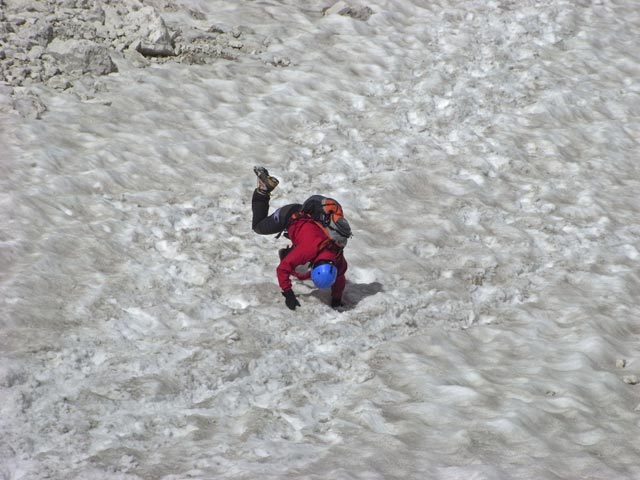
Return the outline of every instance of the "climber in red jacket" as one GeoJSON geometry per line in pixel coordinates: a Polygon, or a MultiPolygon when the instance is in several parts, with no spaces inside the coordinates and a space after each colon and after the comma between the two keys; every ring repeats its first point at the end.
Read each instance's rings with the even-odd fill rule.
{"type": "Polygon", "coordinates": [[[292,289],[291,276],[304,280],[311,278],[318,288],[331,288],[331,307],[336,308],[344,306],[342,299],[346,281],[345,274],[348,266],[343,251],[351,234],[350,225],[342,215],[342,208],[335,200],[317,195],[312,196],[303,204],[288,204],[268,215],[270,196],[271,192],[278,184],[278,180],[268,174],[267,170],[262,167],[255,167],[254,171],[258,178],[258,187],[254,191],[252,198],[252,227],[255,232],[264,235],[282,233],[293,242],[291,246],[279,251],[281,261],[276,270],[278,281],[287,307],[294,311],[300,304],[292,289]],[[300,272],[300,268],[308,266],[306,271],[300,272]]]}

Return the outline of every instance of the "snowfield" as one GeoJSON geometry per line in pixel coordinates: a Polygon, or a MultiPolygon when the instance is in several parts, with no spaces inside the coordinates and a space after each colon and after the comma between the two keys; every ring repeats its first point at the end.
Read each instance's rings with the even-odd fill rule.
{"type": "Polygon", "coordinates": [[[640,141],[640,8],[635,0],[470,0],[270,1],[172,0],[162,1],[2,0],[0,12],[0,480],[295,479],[321,480],[640,479],[640,222],[638,149],[640,141]],[[345,252],[349,265],[343,313],[328,307],[329,293],[294,280],[302,308],[289,312],[276,282],[277,251],[288,241],[252,233],[250,197],[255,184],[252,166],[263,165],[282,182],[271,197],[274,208],[319,193],[339,199],[355,233],[345,252]]]}

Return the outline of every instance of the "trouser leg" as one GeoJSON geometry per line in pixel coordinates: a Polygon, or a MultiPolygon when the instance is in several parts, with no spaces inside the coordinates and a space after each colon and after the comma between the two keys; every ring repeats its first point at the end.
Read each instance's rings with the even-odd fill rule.
{"type": "Polygon", "coordinates": [[[269,205],[270,196],[261,194],[256,190],[254,190],[252,198],[252,228],[255,232],[260,234],[264,234],[258,226],[262,221],[266,219],[268,215],[269,205]]]}
{"type": "Polygon", "coordinates": [[[269,205],[269,197],[254,191],[252,199],[252,229],[257,233],[263,235],[274,234],[282,232],[286,227],[290,215],[301,208],[301,204],[289,204],[276,210],[270,215],[268,215],[269,205]]]}

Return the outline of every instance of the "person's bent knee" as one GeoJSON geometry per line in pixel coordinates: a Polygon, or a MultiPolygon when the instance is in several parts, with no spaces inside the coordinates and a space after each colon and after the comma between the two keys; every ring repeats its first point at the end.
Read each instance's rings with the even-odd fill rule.
{"type": "Polygon", "coordinates": [[[254,232],[261,235],[265,235],[273,233],[259,224],[256,225],[252,227],[252,228],[254,232]]]}

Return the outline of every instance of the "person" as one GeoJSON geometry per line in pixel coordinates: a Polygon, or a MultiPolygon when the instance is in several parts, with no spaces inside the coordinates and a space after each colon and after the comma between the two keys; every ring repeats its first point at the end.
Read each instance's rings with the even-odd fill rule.
{"type": "MultiPolygon", "coordinates": [[[[351,234],[350,225],[342,216],[327,229],[303,211],[303,204],[295,203],[284,205],[268,215],[271,193],[280,182],[263,167],[253,167],[259,184],[252,194],[252,230],[260,235],[283,234],[291,241],[291,246],[279,250],[280,262],[276,270],[278,282],[288,308],[294,310],[301,305],[293,291],[291,277],[306,280],[311,278],[317,288],[331,288],[331,306],[337,309],[343,307],[343,295],[346,282],[345,275],[348,265],[343,251],[351,234]],[[309,270],[300,272],[300,268],[309,265],[309,270]]],[[[312,196],[311,199],[324,197],[312,196]]]]}

